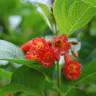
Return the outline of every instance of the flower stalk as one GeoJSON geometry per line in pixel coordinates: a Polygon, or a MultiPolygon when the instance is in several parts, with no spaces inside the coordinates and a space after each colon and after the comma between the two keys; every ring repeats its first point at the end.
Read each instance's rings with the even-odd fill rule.
{"type": "Polygon", "coordinates": [[[57,78],[57,82],[58,92],[58,96],[61,96],[59,89],[60,89],[61,83],[61,69],[58,61],[56,64],[56,66],[57,78]]]}

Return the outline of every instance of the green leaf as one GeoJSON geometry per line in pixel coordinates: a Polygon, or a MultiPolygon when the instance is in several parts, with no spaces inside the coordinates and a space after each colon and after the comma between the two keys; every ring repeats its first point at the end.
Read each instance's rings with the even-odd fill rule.
{"type": "Polygon", "coordinates": [[[53,68],[44,69],[44,71],[42,67],[40,70],[32,69],[34,68],[29,68],[25,66],[23,66],[21,67],[15,71],[12,77],[12,79],[10,85],[3,87],[0,91],[0,95],[3,96],[5,93],[10,93],[23,92],[28,93],[32,96],[43,96],[41,95],[40,95],[42,91],[43,92],[47,90],[53,86],[49,79],[52,75],[53,68]],[[1,95],[2,93],[3,95],[1,95]]]}
{"type": "Polygon", "coordinates": [[[1,68],[0,69],[0,87],[4,86],[5,85],[10,83],[11,79],[12,73],[1,68]]]}
{"type": "Polygon", "coordinates": [[[95,35],[96,37],[96,17],[94,20],[93,18],[92,24],[91,22],[90,29],[89,28],[90,32],[90,33],[93,37],[95,35]]]}
{"type": "MultiPolygon", "coordinates": [[[[28,39],[30,37],[31,40],[33,38],[38,36],[39,37],[41,36],[44,35],[44,31],[47,27],[46,23],[44,22],[44,20],[41,18],[40,14],[37,13],[37,12],[33,12],[32,14],[28,15],[27,16],[24,16],[24,20],[22,21],[22,24],[21,27],[22,27],[22,31],[25,31],[25,30],[30,33],[28,33],[29,35],[28,35],[28,39]],[[34,18],[33,20],[32,18],[34,18]],[[37,24],[38,21],[38,24],[37,24]],[[39,26],[38,25],[39,25],[39,26]]],[[[26,36],[26,31],[24,35],[26,36]]],[[[23,34],[23,33],[22,33],[23,34]]],[[[23,37],[22,38],[23,38],[23,37]]]]}
{"type": "Polygon", "coordinates": [[[89,93],[95,93],[96,95],[96,84],[89,84],[91,85],[86,88],[85,89],[86,92],[89,93]]]}
{"type": "Polygon", "coordinates": [[[40,67],[41,69],[42,64],[41,66],[38,62],[30,60],[22,59],[0,59],[1,60],[8,61],[13,63],[22,64],[30,68],[37,69],[37,71],[40,67]]]}
{"type": "Polygon", "coordinates": [[[42,87],[45,87],[43,86],[45,81],[44,82],[45,78],[44,76],[40,71],[33,69],[32,69],[24,66],[20,68],[15,71],[12,77],[11,85],[12,84],[19,84],[20,86],[20,84],[33,89],[35,90],[36,88],[36,90],[39,89],[37,90],[42,89],[42,87]]]}
{"type": "Polygon", "coordinates": [[[3,94],[9,91],[10,92],[14,92],[15,91],[16,92],[25,91],[25,88],[29,93],[30,91],[33,92],[40,93],[45,90],[46,86],[46,83],[49,83],[46,81],[48,81],[45,75],[46,74],[44,74],[40,71],[30,68],[23,66],[21,67],[15,71],[12,77],[11,84],[10,85],[15,87],[11,89],[14,89],[12,90],[11,91],[10,88],[9,86],[8,88],[6,89],[6,87],[0,91],[3,93],[3,94]],[[9,89],[8,91],[7,89],[8,89],[9,87],[9,89]]]}
{"type": "MultiPolygon", "coordinates": [[[[38,92],[37,94],[34,90],[33,92],[32,89],[26,87],[26,86],[15,84],[17,85],[13,84],[10,84],[6,86],[1,88],[0,91],[0,96],[6,96],[8,94],[13,94],[11,95],[18,93],[19,92],[23,93],[21,92],[29,92],[27,93],[31,94],[31,96],[38,96],[38,92]]],[[[40,95],[40,94],[39,93],[39,95],[40,95]]],[[[21,96],[21,95],[20,94],[20,96],[21,96]]],[[[28,96],[29,96],[29,95],[28,94],[28,96]]]]}
{"type": "Polygon", "coordinates": [[[77,81],[77,84],[87,84],[92,82],[96,82],[95,80],[96,78],[96,59],[93,60],[88,64],[83,67],[83,70],[81,75],[80,80],[77,81]]]}
{"type": "Polygon", "coordinates": [[[0,94],[1,96],[5,96],[5,94],[11,93],[12,95],[13,93],[18,91],[18,87],[20,91],[21,90],[21,86],[17,87],[19,86],[8,85],[6,86],[1,88],[0,90],[0,94]]]}
{"type": "Polygon", "coordinates": [[[24,59],[25,57],[23,51],[17,46],[7,41],[1,40],[0,41],[0,59],[24,59]]]}
{"type": "Polygon", "coordinates": [[[81,0],[56,0],[54,4],[54,10],[53,10],[56,22],[58,26],[59,32],[59,34],[64,34],[64,33],[68,35],[69,35],[78,30],[88,23],[92,18],[95,14],[96,9],[90,6],[89,4],[85,3],[81,0]]]}
{"type": "Polygon", "coordinates": [[[56,31],[56,23],[52,12],[51,8],[46,5],[45,5],[41,3],[39,5],[40,9],[41,8],[40,12],[42,15],[44,19],[48,25],[51,30],[55,33],[56,31]]]}
{"type": "Polygon", "coordinates": [[[31,39],[35,37],[39,37],[43,35],[44,35],[44,33],[47,27],[47,24],[46,24],[41,16],[41,15],[37,10],[32,4],[28,3],[29,4],[24,4],[20,7],[23,7],[19,10],[22,12],[19,13],[23,18],[21,26],[22,35],[21,33],[22,38],[23,40],[25,36],[26,39],[26,36],[27,36],[28,41],[30,37],[30,39],[31,39]],[[26,35],[26,31],[27,31],[27,35],[26,35]]]}
{"type": "Polygon", "coordinates": [[[4,0],[0,0],[0,15],[7,15],[15,11],[19,4],[20,3],[19,0],[6,0],[8,1],[4,0]]]}
{"type": "Polygon", "coordinates": [[[92,7],[96,7],[96,0],[81,0],[84,2],[92,6],[92,7]]]}
{"type": "Polygon", "coordinates": [[[84,94],[81,95],[81,91],[80,93],[77,89],[73,89],[75,90],[72,90],[66,95],[63,96],[87,96],[84,94]]]}

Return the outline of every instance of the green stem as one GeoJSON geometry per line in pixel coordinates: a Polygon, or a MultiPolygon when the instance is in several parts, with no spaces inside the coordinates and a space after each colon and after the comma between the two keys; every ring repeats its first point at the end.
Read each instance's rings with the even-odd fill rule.
{"type": "MultiPolygon", "coordinates": [[[[56,67],[57,71],[57,86],[60,91],[61,79],[61,72],[60,68],[61,69],[58,61],[57,64],[57,69],[56,67]]],[[[59,90],[58,92],[58,96],[61,96],[59,90]]]]}

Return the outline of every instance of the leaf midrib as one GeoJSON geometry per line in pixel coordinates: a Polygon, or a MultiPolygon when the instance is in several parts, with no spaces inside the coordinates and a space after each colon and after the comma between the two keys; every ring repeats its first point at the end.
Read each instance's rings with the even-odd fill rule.
{"type": "MultiPolygon", "coordinates": [[[[87,1],[87,2],[84,0],[80,0],[83,2],[92,6],[93,8],[92,4],[93,5],[92,3],[87,1]]],[[[95,5],[94,7],[96,7],[95,5]]]]}
{"type": "Polygon", "coordinates": [[[76,26],[78,23],[82,18],[82,16],[83,18],[86,13],[91,7],[89,7],[85,10],[84,14],[82,14],[80,18],[78,20],[71,28],[69,31],[69,32],[73,32],[72,31],[76,26]]]}

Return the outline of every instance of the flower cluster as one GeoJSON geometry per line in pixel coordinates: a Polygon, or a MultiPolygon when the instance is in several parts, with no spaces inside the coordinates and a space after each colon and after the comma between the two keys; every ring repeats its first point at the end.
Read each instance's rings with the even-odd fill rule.
{"type": "Polygon", "coordinates": [[[44,37],[36,38],[35,38],[21,46],[22,50],[24,51],[26,55],[26,59],[31,60],[35,60],[39,62],[45,67],[49,67],[54,66],[52,65],[56,62],[54,61],[59,61],[60,57],[60,56],[64,56],[65,62],[63,70],[64,68],[64,71],[63,71],[66,77],[66,79],[71,80],[75,80],[79,78],[80,74],[81,65],[76,61],[72,60],[71,56],[68,54],[71,49],[72,44],[69,42],[68,41],[68,37],[65,35],[61,35],[63,36],[58,36],[54,37],[52,41],[48,41],[43,38],[44,37]]]}

